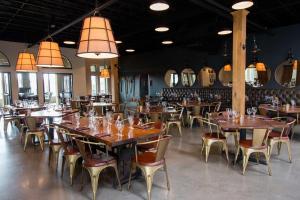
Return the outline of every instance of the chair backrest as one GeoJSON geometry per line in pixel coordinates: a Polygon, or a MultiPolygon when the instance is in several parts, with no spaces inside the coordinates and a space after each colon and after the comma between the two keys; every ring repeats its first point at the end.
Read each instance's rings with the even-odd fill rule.
{"type": "Polygon", "coordinates": [[[271,131],[270,129],[253,129],[252,140],[252,147],[259,148],[265,146],[267,144],[267,140],[268,136],[271,131]]]}
{"type": "Polygon", "coordinates": [[[195,105],[194,107],[193,105],[192,111],[193,115],[200,115],[201,110],[201,106],[199,105],[195,105]]]}
{"type": "Polygon", "coordinates": [[[76,146],[74,142],[73,141],[72,137],[77,137],[75,136],[80,137],[76,134],[73,134],[68,131],[68,130],[61,128],[56,128],[56,132],[63,148],[65,152],[68,152],[69,151],[68,147],[70,144],[73,148],[74,147],[76,146]]]}
{"type": "Polygon", "coordinates": [[[221,133],[221,129],[220,129],[219,125],[216,124],[212,122],[211,121],[209,118],[208,118],[201,117],[197,119],[202,122],[208,126],[210,135],[214,134],[212,133],[217,133],[217,137],[219,138],[221,133]]]}
{"type": "Polygon", "coordinates": [[[171,135],[165,135],[158,139],[158,141],[156,153],[156,157],[155,161],[159,161],[163,160],[168,146],[169,142],[172,137],[171,135]]]}
{"type": "Polygon", "coordinates": [[[82,157],[83,157],[83,160],[87,160],[89,157],[89,156],[93,155],[92,148],[91,146],[103,146],[105,149],[107,157],[108,155],[108,149],[106,145],[102,143],[100,143],[92,142],[88,141],[88,138],[82,137],[73,137],[73,138],[76,142],[78,148],[82,157]]]}
{"type": "Polygon", "coordinates": [[[94,110],[97,115],[99,116],[103,116],[104,115],[102,107],[98,106],[94,106],[94,110]]]}
{"type": "Polygon", "coordinates": [[[151,122],[156,122],[160,121],[160,114],[158,113],[151,113],[150,116],[151,122]]]}
{"type": "Polygon", "coordinates": [[[74,109],[79,109],[80,107],[80,103],[76,101],[72,101],[71,99],[71,108],[74,109]]]}
{"type": "Polygon", "coordinates": [[[268,110],[264,109],[266,108],[258,107],[259,113],[260,115],[267,116],[268,114],[268,110]]]}
{"type": "Polygon", "coordinates": [[[223,102],[216,102],[215,105],[213,112],[219,112],[220,111],[221,103],[223,102]]]}
{"type": "Polygon", "coordinates": [[[33,131],[37,130],[38,127],[39,129],[39,125],[38,121],[39,123],[39,118],[27,116],[25,118],[25,125],[27,126],[28,130],[29,131],[33,131]]]}
{"type": "Polygon", "coordinates": [[[274,119],[282,121],[285,121],[287,126],[286,127],[282,129],[281,136],[279,137],[288,137],[290,134],[295,124],[296,121],[297,120],[292,117],[275,117],[277,118],[272,118],[274,119]]]}

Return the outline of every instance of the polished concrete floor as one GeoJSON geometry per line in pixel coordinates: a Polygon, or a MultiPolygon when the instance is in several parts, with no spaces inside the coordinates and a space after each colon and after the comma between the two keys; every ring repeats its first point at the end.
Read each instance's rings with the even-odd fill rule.
{"type": "MultiPolygon", "coordinates": [[[[300,134],[292,141],[293,163],[289,164],[285,146],[282,149],[282,153],[278,156],[273,153],[271,160],[273,176],[267,176],[266,166],[250,162],[245,175],[241,175],[241,166],[229,164],[225,161],[225,157],[216,150],[211,152],[208,163],[204,162],[203,158],[200,154],[201,146],[201,128],[196,128],[190,129],[188,128],[183,131],[183,137],[179,137],[176,129],[171,131],[174,136],[168,150],[166,157],[168,167],[171,186],[170,192],[166,188],[166,183],[163,171],[157,173],[154,178],[154,184],[152,192],[152,200],[194,200],[198,199],[213,200],[227,199],[240,200],[264,199],[267,200],[300,200],[300,134]]],[[[53,167],[49,167],[47,163],[48,153],[48,147],[45,152],[41,152],[40,148],[29,145],[27,151],[24,152],[20,143],[17,131],[12,131],[10,126],[7,134],[1,131],[0,138],[0,200],[35,199],[55,200],[76,199],[92,199],[91,187],[87,178],[86,185],[82,191],[79,190],[80,186],[79,176],[76,177],[74,185],[70,187],[67,169],[64,178],[60,178],[60,169],[57,173],[53,167]]],[[[127,190],[127,185],[123,185],[123,191],[119,191],[113,188],[110,180],[101,177],[100,184],[97,194],[97,199],[110,200],[139,200],[146,199],[146,187],[143,178],[134,181],[130,191],[127,190]]],[[[232,140],[231,143],[231,152],[233,149],[232,140]]]]}

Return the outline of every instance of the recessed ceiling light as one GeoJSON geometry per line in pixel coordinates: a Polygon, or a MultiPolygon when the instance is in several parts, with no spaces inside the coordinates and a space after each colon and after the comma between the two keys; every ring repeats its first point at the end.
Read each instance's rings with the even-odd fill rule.
{"type": "Polygon", "coordinates": [[[169,9],[170,6],[169,5],[166,1],[162,0],[155,0],[151,3],[150,8],[151,10],[156,11],[163,11],[169,9]]]}
{"type": "Polygon", "coordinates": [[[121,44],[122,42],[123,41],[116,40],[116,42],[115,40],[116,44],[121,44]]]}
{"type": "Polygon", "coordinates": [[[65,44],[72,45],[76,43],[73,41],[66,41],[62,42],[65,44]]]}
{"type": "Polygon", "coordinates": [[[129,52],[135,52],[135,50],[133,49],[127,49],[124,51],[129,52]]]}
{"type": "Polygon", "coordinates": [[[232,33],[232,30],[228,29],[223,29],[222,31],[221,29],[218,33],[218,35],[227,35],[232,33]]]}
{"type": "Polygon", "coordinates": [[[162,41],[162,44],[169,45],[169,44],[173,44],[173,41],[169,40],[164,40],[166,41],[162,41]]]}
{"type": "Polygon", "coordinates": [[[254,5],[252,4],[254,4],[252,0],[235,0],[232,6],[233,9],[237,10],[246,9],[252,6],[254,5]]]}
{"type": "Polygon", "coordinates": [[[162,26],[160,27],[155,28],[155,31],[160,32],[164,32],[169,31],[169,28],[167,27],[162,26]]]}

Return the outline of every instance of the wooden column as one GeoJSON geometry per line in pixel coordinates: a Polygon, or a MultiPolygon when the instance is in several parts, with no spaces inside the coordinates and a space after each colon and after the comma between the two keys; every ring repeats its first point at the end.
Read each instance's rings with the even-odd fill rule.
{"type": "Polygon", "coordinates": [[[232,54],[233,64],[233,76],[232,99],[232,109],[239,112],[243,115],[245,114],[245,77],[246,55],[246,50],[245,46],[246,38],[246,30],[247,16],[249,12],[246,10],[239,10],[231,13],[233,16],[233,50],[232,54]]]}

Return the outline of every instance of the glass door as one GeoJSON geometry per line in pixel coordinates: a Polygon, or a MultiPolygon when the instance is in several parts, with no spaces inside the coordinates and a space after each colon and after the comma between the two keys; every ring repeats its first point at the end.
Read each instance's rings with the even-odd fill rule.
{"type": "Polygon", "coordinates": [[[8,105],[12,103],[11,90],[11,80],[10,73],[0,73],[0,106],[8,105]]]}

